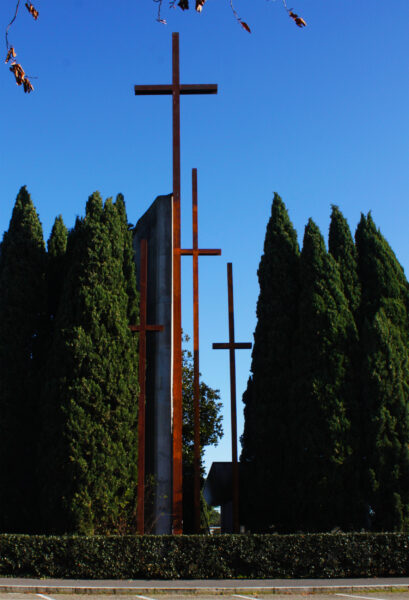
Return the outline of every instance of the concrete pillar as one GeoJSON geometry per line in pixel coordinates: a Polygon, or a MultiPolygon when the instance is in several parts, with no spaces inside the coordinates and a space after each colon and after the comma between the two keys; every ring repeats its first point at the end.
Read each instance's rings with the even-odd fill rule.
{"type": "Polygon", "coordinates": [[[164,331],[147,333],[146,404],[146,474],[154,477],[153,512],[147,506],[146,524],[152,528],[151,533],[162,534],[171,534],[172,528],[172,388],[171,384],[172,364],[172,194],[165,196],[159,196],[136,224],[133,238],[138,286],[139,284],[140,240],[144,238],[148,240],[147,324],[164,325],[164,331]]]}

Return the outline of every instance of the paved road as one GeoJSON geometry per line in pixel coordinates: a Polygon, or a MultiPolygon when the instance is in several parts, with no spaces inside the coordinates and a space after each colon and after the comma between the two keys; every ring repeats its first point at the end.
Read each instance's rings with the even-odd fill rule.
{"type": "Polygon", "coordinates": [[[158,580],[132,580],[128,581],[108,580],[98,580],[16,579],[0,578],[0,599],[17,600],[35,600],[51,598],[58,594],[68,600],[73,595],[79,600],[79,596],[92,594],[97,597],[102,596],[103,600],[108,600],[108,596],[116,597],[132,595],[136,598],[146,597],[146,600],[153,600],[159,595],[161,600],[171,595],[174,600],[179,596],[186,600],[190,596],[201,595],[201,600],[223,594],[229,600],[252,599],[262,595],[263,600],[274,594],[274,600],[279,600],[280,596],[291,594],[299,598],[312,593],[319,593],[322,600],[330,595],[331,600],[349,600],[351,596],[357,600],[365,598],[369,600],[409,600],[409,578],[345,579],[319,580],[315,579],[289,580],[175,580],[168,581],[158,580]]]}
{"type": "MultiPolygon", "coordinates": [[[[327,592],[314,592],[319,594],[319,600],[409,600],[409,592],[393,592],[384,590],[380,592],[363,591],[335,592],[331,594],[327,592]]],[[[176,600],[180,597],[180,600],[197,600],[196,594],[186,590],[183,595],[177,592],[172,594],[162,592],[156,594],[147,592],[143,594],[136,590],[127,595],[119,594],[112,595],[108,594],[101,595],[97,594],[93,596],[93,600],[129,600],[130,596],[136,600],[176,600]]],[[[79,594],[74,595],[70,594],[58,594],[26,593],[15,593],[0,592],[0,600],[89,600],[89,595],[79,594]]],[[[288,600],[288,594],[278,593],[264,593],[248,588],[242,594],[225,592],[223,596],[223,600],[258,600],[261,595],[262,600],[288,600]]],[[[305,600],[309,592],[304,591],[303,593],[297,592],[292,593],[291,600],[305,600]]],[[[201,600],[215,600],[218,595],[207,592],[199,596],[201,600]]]]}

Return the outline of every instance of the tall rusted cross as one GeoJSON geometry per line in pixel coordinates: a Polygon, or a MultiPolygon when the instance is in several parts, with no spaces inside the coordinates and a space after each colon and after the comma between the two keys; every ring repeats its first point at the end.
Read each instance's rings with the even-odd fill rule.
{"type": "Polygon", "coordinates": [[[145,488],[145,415],[146,393],[146,333],[150,331],[161,331],[165,328],[161,325],[147,325],[147,239],[142,239],[140,245],[140,325],[130,325],[131,332],[139,332],[139,383],[138,420],[138,477],[137,500],[137,532],[142,535],[144,534],[144,510],[145,488]]]}
{"type": "Polygon", "coordinates": [[[239,474],[237,454],[237,423],[236,400],[236,380],[235,357],[235,350],[242,349],[252,349],[252,343],[235,343],[234,322],[233,286],[232,263],[227,263],[228,295],[229,331],[229,343],[213,343],[213,349],[228,349],[230,353],[230,376],[231,398],[231,414],[232,448],[232,471],[233,493],[233,529],[234,533],[239,533],[239,474]]]}
{"type": "Polygon", "coordinates": [[[199,375],[199,302],[198,261],[199,256],[217,256],[221,255],[221,249],[199,249],[198,244],[198,212],[197,189],[197,169],[192,169],[192,218],[193,240],[192,249],[180,249],[181,255],[189,256],[193,256],[193,321],[194,325],[193,329],[194,333],[193,337],[194,351],[194,440],[194,525],[196,534],[200,532],[200,398],[199,375]]]}
{"type": "Polygon", "coordinates": [[[183,534],[183,502],[182,479],[182,335],[181,312],[181,262],[180,245],[181,241],[180,224],[180,95],[203,94],[217,94],[217,84],[180,84],[179,69],[179,33],[172,33],[172,85],[135,85],[135,95],[172,95],[173,117],[173,231],[173,338],[172,346],[173,350],[172,371],[173,427],[172,433],[173,439],[173,534],[183,534]]]}

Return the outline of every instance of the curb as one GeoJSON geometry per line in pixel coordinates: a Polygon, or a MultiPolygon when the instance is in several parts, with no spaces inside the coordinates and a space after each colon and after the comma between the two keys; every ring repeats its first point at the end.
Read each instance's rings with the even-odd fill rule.
{"type": "Polygon", "coordinates": [[[377,592],[381,591],[396,592],[409,592],[409,585],[389,584],[379,584],[365,585],[350,585],[346,586],[326,585],[286,586],[281,585],[273,586],[221,587],[198,587],[193,585],[189,587],[159,587],[128,586],[118,587],[104,586],[92,587],[88,586],[40,585],[0,585],[0,593],[62,594],[105,595],[133,595],[137,596],[141,594],[154,595],[162,594],[177,595],[220,595],[249,594],[256,597],[262,594],[308,594],[352,592],[377,592]]]}

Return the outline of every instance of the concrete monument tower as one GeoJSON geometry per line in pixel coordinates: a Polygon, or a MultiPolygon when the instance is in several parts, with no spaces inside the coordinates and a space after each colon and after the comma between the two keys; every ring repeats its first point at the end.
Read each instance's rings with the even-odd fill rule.
{"type": "Polygon", "coordinates": [[[145,239],[148,245],[147,296],[147,323],[163,323],[164,329],[148,339],[146,357],[146,446],[145,450],[147,475],[152,476],[152,486],[153,504],[151,518],[152,533],[161,534],[170,534],[172,530],[172,353],[172,258],[173,251],[172,235],[172,195],[159,196],[136,224],[133,238],[138,288],[140,280],[140,240],[145,239]]]}

